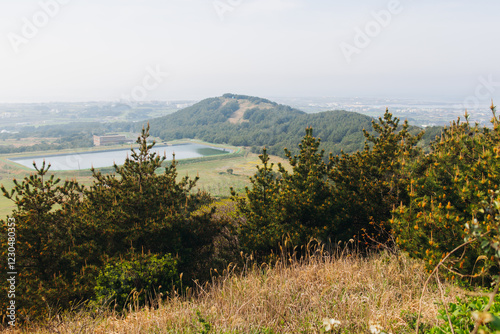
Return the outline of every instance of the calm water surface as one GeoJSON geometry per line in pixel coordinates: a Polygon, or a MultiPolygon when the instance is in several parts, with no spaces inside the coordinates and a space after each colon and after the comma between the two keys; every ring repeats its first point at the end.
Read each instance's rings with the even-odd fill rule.
{"type": "MultiPolygon", "coordinates": [[[[69,154],[51,155],[41,155],[29,157],[9,159],[12,161],[33,169],[33,161],[40,167],[44,160],[51,165],[51,170],[71,170],[88,169],[92,167],[96,168],[109,167],[115,164],[122,165],[127,157],[131,155],[131,149],[123,149],[98,152],[73,153],[69,154]]],[[[171,160],[174,152],[176,160],[201,157],[219,154],[230,153],[230,150],[199,144],[194,144],[191,143],[168,146],[156,146],[151,150],[156,152],[162,156],[165,155],[167,160],[171,160]]]]}

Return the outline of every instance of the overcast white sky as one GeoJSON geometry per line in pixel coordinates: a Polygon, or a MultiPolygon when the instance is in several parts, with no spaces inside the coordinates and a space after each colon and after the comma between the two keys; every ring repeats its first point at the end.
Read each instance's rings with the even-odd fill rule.
{"type": "Polygon", "coordinates": [[[267,97],[303,97],[326,96],[336,97],[439,98],[452,97],[462,100],[467,97],[500,97],[500,0],[354,0],[63,0],[0,0],[0,102],[116,100],[135,91],[147,100],[200,99],[229,92],[267,97]],[[169,73],[168,78],[161,75],[158,84],[149,76],[147,68],[169,73]],[[391,13],[390,17],[381,14],[378,23],[373,13],[391,13]],[[359,31],[367,31],[372,36],[359,37],[359,31]],[[353,51],[357,51],[346,58],[345,50],[353,51]]]}

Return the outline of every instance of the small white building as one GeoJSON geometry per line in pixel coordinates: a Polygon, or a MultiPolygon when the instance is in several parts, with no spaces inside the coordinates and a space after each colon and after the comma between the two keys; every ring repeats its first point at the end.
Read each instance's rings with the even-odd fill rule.
{"type": "Polygon", "coordinates": [[[126,138],[125,136],[121,135],[108,135],[100,136],[94,135],[93,137],[95,146],[101,146],[119,144],[131,142],[131,141],[126,138]]]}

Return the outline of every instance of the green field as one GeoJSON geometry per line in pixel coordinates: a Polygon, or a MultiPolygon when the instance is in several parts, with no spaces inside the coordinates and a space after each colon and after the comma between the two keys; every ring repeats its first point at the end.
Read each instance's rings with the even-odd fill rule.
{"type": "MultiPolygon", "coordinates": [[[[210,145],[233,149],[235,151],[231,154],[184,160],[180,160],[177,170],[180,178],[187,175],[193,178],[198,174],[200,178],[197,184],[197,189],[203,190],[207,191],[216,197],[222,197],[229,196],[231,186],[240,193],[249,183],[248,178],[256,172],[256,166],[260,161],[257,154],[249,153],[243,149],[232,147],[225,145],[214,145],[210,145]],[[227,172],[232,169],[232,173],[227,172]]],[[[9,157],[21,155],[10,155],[0,155],[0,183],[4,185],[9,191],[13,186],[12,178],[21,179],[34,172],[7,160],[9,157]]],[[[88,170],[80,171],[59,171],[52,173],[63,180],[70,179],[75,179],[88,187],[92,182],[92,173],[88,170]]],[[[10,213],[14,207],[13,202],[2,196],[0,198],[0,217],[4,217],[10,213]]],[[[272,157],[271,161],[277,163],[286,161],[278,157],[272,157]]],[[[35,152],[31,152],[22,154],[25,156],[38,154],[35,152]]],[[[111,172],[112,168],[102,170],[106,172],[111,172]]],[[[117,147],[106,147],[106,149],[112,149],[117,147]]],[[[50,152],[42,152],[46,155],[50,152]]]]}

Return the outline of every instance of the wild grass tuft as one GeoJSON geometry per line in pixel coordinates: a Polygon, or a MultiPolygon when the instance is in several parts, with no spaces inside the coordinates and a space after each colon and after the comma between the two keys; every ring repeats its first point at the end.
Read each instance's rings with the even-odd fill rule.
{"type": "MultiPolygon", "coordinates": [[[[327,330],[332,333],[368,333],[375,328],[381,328],[387,333],[406,333],[415,332],[413,327],[427,274],[422,264],[403,255],[397,255],[386,252],[362,256],[346,247],[331,254],[319,248],[298,260],[296,254],[284,255],[267,264],[249,264],[242,270],[230,266],[225,272],[213,277],[213,281],[181,295],[175,293],[165,300],[160,301],[154,308],[148,307],[133,310],[123,317],[112,311],[82,311],[50,319],[44,324],[31,324],[19,333],[206,333],[323,333],[327,330]]],[[[428,326],[436,324],[439,305],[443,302],[437,286],[428,286],[423,298],[421,322],[428,326]]],[[[454,301],[462,293],[450,284],[444,284],[446,294],[444,302],[454,301]]]]}

